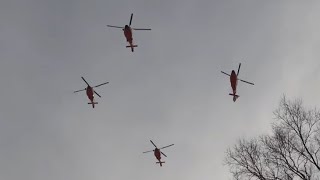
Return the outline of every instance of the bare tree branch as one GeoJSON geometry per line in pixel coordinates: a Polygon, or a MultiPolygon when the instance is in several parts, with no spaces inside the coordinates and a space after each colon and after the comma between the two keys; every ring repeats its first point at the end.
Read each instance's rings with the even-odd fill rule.
{"type": "Polygon", "coordinates": [[[234,178],[239,180],[246,179],[269,180],[292,180],[297,178],[303,180],[320,179],[320,167],[319,163],[320,155],[320,112],[316,109],[308,110],[302,106],[302,100],[297,100],[292,102],[283,97],[278,108],[274,113],[277,120],[272,125],[273,133],[270,135],[264,135],[257,139],[248,140],[242,139],[232,148],[228,149],[226,154],[225,163],[229,166],[234,178]]]}

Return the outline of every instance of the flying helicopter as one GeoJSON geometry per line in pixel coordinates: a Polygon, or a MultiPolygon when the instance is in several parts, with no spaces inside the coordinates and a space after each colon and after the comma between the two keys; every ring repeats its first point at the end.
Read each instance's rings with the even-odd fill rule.
{"type": "Polygon", "coordinates": [[[161,148],[157,148],[157,147],[150,139],[150,142],[154,145],[155,149],[153,150],[143,152],[144,153],[152,152],[153,151],[154,153],[154,155],[158,161],[159,162],[155,162],[158,163],[160,164],[161,167],[163,162],[164,163],[166,162],[162,161],[161,160],[161,154],[165,156],[166,157],[167,157],[164,153],[159,150],[162,149],[175,145],[173,144],[166,146],[165,146],[161,148]]]}
{"type": "Polygon", "coordinates": [[[234,93],[229,93],[229,95],[233,96],[233,99],[234,103],[239,96],[240,95],[236,95],[236,91],[238,80],[239,80],[246,83],[253,85],[255,84],[252,83],[238,78],[238,77],[241,65],[241,63],[239,63],[239,65],[237,73],[237,75],[233,69],[230,76],[229,74],[228,74],[222,71],[220,72],[230,77],[230,81],[233,92],[234,93]]]}
{"type": "Polygon", "coordinates": [[[109,27],[117,28],[121,28],[124,32],[124,37],[125,35],[126,39],[129,44],[130,45],[125,47],[129,48],[131,47],[131,51],[134,52],[134,47],[138,47],[138,46],[133,44],[133,41],[132,30],[150,30],[152,29],[140,28],[131,28],[132,18],[133,18],[133,14],[131,14],[131,19],[130,17],[129,25],[125,25],[124,27],[119,26],[107,25],[109,27]]]}
{"type": "Polygon", "coordinates": [[[87,81],[82,77],[81,77],[86,84],[87,84],[87,88],[86,88],[79,90],[73,92],[75,93],[86,90],[86,93],[90,101],[88,104],[92,104],[93,109],[96,106],[94,105],[99,103],[97,102],[95,102],[94,99],[94,94],[95,94],[101,98],[101,96],[92,88],[94,88],[110,83],[108,82],[107,82],[91,87],[87,81]]]}

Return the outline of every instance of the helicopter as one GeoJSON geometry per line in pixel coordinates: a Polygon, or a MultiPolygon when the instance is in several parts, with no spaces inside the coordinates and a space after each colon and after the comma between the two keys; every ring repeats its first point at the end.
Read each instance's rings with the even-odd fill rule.
{"type": "Polygon", "coordinates": [[[127,41],[129,44],[130,45],[125,47],[130,48],[131,48],[131,51],[134,52],[134,47],[138,47],[138,46],[133,44],[132,30],[150,30],[152,29],[140,28],[131,28],[132,18],[133,18],[133,14],[131,14],[131,19],[130,17],[129,25],[125,25],[124,27],[109,25],[106,26],[116,28],[121,28],[124,32],[124,36],[125,36],[127,41]]]}
{"type": "Polygon", "coordinates": [[[108,82],[107,82],[91,87],[87,81],[82,77],[81,77],[86,84],[87,84],[87,88],[75,91],[73,92],[75,93],[86,90],[86,93],[90,101],[88,104],[92,104],[93,109],[96,106],[94,105],[99,103],[97,102],[95,102],[94,99],[94,94],[95,94],[101,98],[101,96],[92,88],[94,88],[110,83],[108,82]]]}
{"type": "Polygon", "coordinates": [[[153,150],[143,152],[144,153],[152,152],[153,151],[154,153],[154,155],[158,161],[158,162],[155,163],[159,163],[162,168],[162,163],[166,163],[163,161],[161,161],[161,154],[165,156],[166,157],[167,157],[164,153],[159,150],[162,149],[175,145],[173,144],[166,146],[165,146],[161,148],[157,148],[157,147],[150,139],[150,141],[155,147],[155,149],[153,150]]]}
{"type": "Polygon", "coordinates": [[[238,77],[241,65],[241,63],[239,63],[239,65],[237,73],[237,75],[233,69],[230,76],[229,74],[228,74],[222,71],[220,72],[230,77],[230,81],[233,92],[234,93],[229,93],[229,95],[233,96],[233,99],[234,103],[239,96],[240,95],[236,95],[236,91],[238,80],[239,80],[246,83],[253,85],[255,84],[252,83],[238,78],[238,77]]]}

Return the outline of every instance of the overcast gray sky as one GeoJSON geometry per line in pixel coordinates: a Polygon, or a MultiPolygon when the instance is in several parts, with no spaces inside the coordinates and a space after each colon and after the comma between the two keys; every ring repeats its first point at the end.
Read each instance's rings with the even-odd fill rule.
{"type": "Polygon", "coordinates": [[[0,80],[1,84],[0,105],[0,180],[118,180],[133,179],[146,180],[175,179],[194,180],[231,179],[228,168],[223,165],[224,152],[241,137],[252,137],[269,131],[273,116],[272,112],[277,106],[283,93],[290,98],[301,97],[307,106],[319,106],[320,78],[320,1],[316,0],[180,0],[25,0],[1,0],[0,5],[0,80]],[[134,13],[132,27],[153,28],[151,32],[134,31],[134,40],[138,47],[133,54],[128,48],[121,29],[106,28],[106,24],[123,26],[129,22],[130,13],[134,13]],[[221,74],[221,70],[228,72],[237,68],[239,62],[243,63],[239,77],[254,82],[255,86],[239,83],[238,88],[239,98],[235,104],[229,94],[231,90],[228,77],[221,74]],[[93,86],[110,80],[110,84],[95,90],[103,96],[94,110],[87,104],[88,100],[85,93],[73,94],[74,90],[86,88],[81,76],[85,77],[93,86]],[[173,147],[163,150],[168,156],[163,167],[159,167],[153,154],[141,154],[153,148],[150,138],[159,146],[175,143],[173,147]]]}

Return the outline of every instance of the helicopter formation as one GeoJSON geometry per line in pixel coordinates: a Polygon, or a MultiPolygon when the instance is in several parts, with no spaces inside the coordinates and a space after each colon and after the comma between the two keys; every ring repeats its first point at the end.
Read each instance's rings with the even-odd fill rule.
{"type": "MultiPolygon", "coordinates": [[[[107,25],[107,27],[118,28],[122,29],[124,33],[124,35],[126,39],[129,44],[126,48],[131,48],[131,51],[134,52],[134,48],[139,46],[133,43],[133,30],[150,30],[152,29],[144,28],[133,28],[131,27],[133,16],[133,14],[131,14],[129,25],[125,25],[124,27],[120,26],[107,25]]],[[[241,64],[240,62],[238,67],[237,74],[234,69],[233,71],[232,69],[231,74],[229,74],[223,71],[220,72],[230,77],[230,82],[232,90],[232,93],[229,93],[229,95],[233,96],[233,100],[234,102],[240,97],[237,93],[237,85],[239,80],[248,84],[253,85],[255,84],[238,78],[240,70],[241,64]]],[[[87,104],[91,104],[93,109],[94,107],[95,109],[95,104],[99,104],[98,103],[94,98],[95,93],[97,96],[101,98],[101,95],[97,93],[97,92],[93,89],[107,84],[110,82],[106,82],[95,86],[90,86],[90,84],[83,78],[85,77],[81,77],[84,82],[86,83],[87,87],[83,89],[75,91],[73,92],[75,93],[83,91],[86,91],[87,98],[91,101],[87,104]]],[[[161,149],[167,148],[172,146],[175,144],[171,144],[160,148],[159,149],[151,139],[150,141],[155,148],[155,149],[143,152],[144,153],[154,152],[154,156],[155,156],[157,160],[156,164],[159,164],[161,168],[163,163],[166,163],[160,159],[162,154],[165,158],[166,157],[168,156],[162,152],[161,149]]]]}

